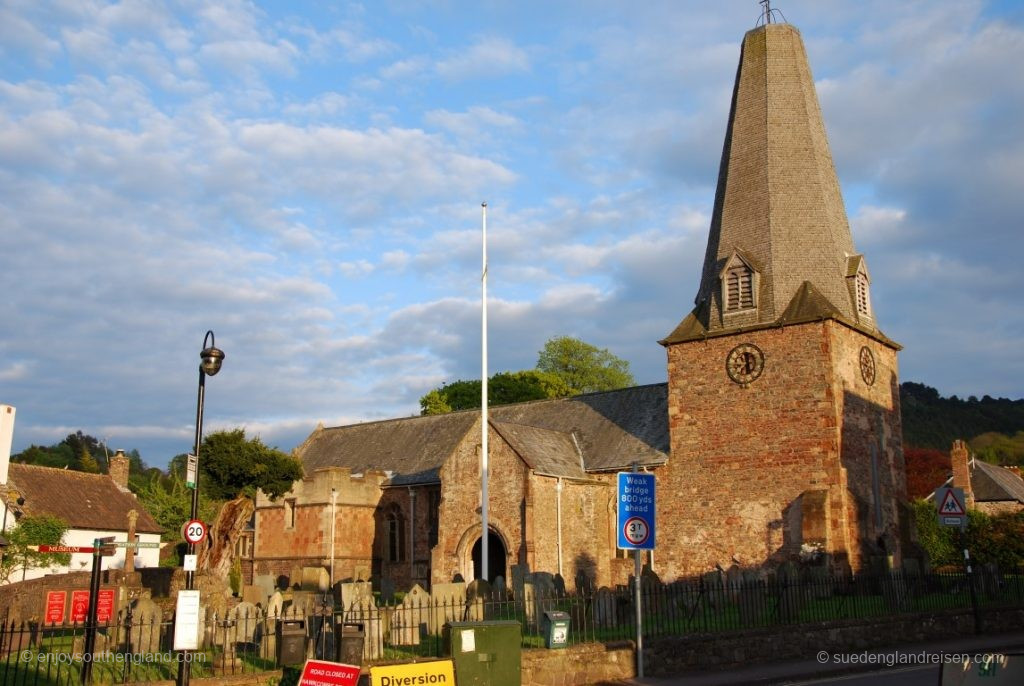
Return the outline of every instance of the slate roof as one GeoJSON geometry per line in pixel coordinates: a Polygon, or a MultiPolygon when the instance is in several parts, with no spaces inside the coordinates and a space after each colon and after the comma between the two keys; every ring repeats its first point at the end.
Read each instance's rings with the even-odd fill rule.
{"type": "MultiPolygon", "coordinates": [[[[631,467],[634,461],[650,467],[666,463],[668,451],[667,384],[656,384],[560,399],[535,401],[489,408],[491,425],[535,472],[582,479],[586,472],[612,471],[631,467]]],[[[318,428],[296,451],[307,475],[320,468],[347,467],[355,474],[375,470],[390,472],[389,486],[439,482],[439,469],[479,419],[479,409],[439,415],[413,417],[330,428],[318,428]]]]}
{"type": "Polygon", "coordinates": [[[976,501],[1015,501],[1024,504],[1024,481],[1010,470],[975,459],[973,462],[971,474],[971,485],[976,501]]]}
{"type": "Polygon", "coordinates": [[[128,530],[127,513],[134,508],[138,513],[136,528],[137,533],[161,533],[165,530],[156,522],[134,495],[122,491],[106,474],[97,474],[25,464],[11,463],[9,469],[7,492],[13,489],[24,499],[24,504],[10,503],[10,507],[19,509],[26,515],[52,515],[61,518],[73,529],[124,531],[128,530]]]}
{"type": "Polygon", "coordinates": [[[503,422],[492,422],[492,426],[509,444],[534,472],[550,476],[584,479],[587,475],[583,469],[583,459],[572,434],[534,427],[503,422]]]}

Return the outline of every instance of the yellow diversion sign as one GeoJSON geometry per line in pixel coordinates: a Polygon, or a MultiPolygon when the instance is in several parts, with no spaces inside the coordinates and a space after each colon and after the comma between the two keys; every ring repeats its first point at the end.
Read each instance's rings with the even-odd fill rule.
{"type": "Polygon", "coordinates": [[[455,686],[453,663],[451,659],[398,665],[375,667],[370,668],[371,686],[455,686]]]}

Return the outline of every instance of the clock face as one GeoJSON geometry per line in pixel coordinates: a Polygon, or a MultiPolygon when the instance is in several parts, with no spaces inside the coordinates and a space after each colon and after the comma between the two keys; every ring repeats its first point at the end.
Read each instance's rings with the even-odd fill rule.
{"type": "Polygon", "coordinates": [[[862,377],[867,385],[873,385],[876,375],[876,371],[875,362],[873,354],[869,348],[865,346],[860,349],[859,358],[859,364],[862,377]]]}
{"type": "Polygon", "coordinates": [[[764,368],[764,353],[754,345],[749,343],[743,343],[732,349],[727,356],[726,365],[726,370],[731,380],[742,385],[746,385],[756,380],[761,374],[764,368]]]}

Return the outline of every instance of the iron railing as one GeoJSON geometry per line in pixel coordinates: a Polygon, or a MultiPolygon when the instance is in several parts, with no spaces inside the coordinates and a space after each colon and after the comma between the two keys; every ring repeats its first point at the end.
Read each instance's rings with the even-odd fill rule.
{"type": "MultiPolygon", "coordinates": [[[[295,592],[279,613],[268,616],[258,605],[242,605],[221,617],[213,615],[200,627],[201,649],[185,654],[173,651],[173,617],[154,612],[142,616],[125,613],[117,620],[96,626],[95,654],[88,658],[82,655],[86,624],[46,626],[32,622],[0,624],[0,683],[16,686],[61,686],[80,683],[83,660],[92,659],[91,679],[94,684],[143,682],[175,679],[179,659],[190,659],[193,676],[230,675],[274,670],[284,663],[299,664],[307,657],[331,659],[362,654],[363,663],[440,656],[445,653],[445,624],[455,621],[514,619],[522,625],[522,647],[543,647],[546,635],[545,612],[557,610],[569,614],[569,643],[606,642],[636,637],[634,592],[627,587],[558,593],[550,583],[521,584],[515,592],[498,590],[483,597],[432,597],[427,593],[405,595],[400,602],[378,605],[373,596],[363,597],[345,609],[332,607],[326,597],[295,592]]],[[[983,570],[974,577],[974,594],[964,574],[890,574],[853,576],[718,574],[666,584],[644,580],[641,592],[644,637],[675,636],[971,608],[974,601],[981,615],[989,608],[1024,607],[1024,577],[983,570]]]]}

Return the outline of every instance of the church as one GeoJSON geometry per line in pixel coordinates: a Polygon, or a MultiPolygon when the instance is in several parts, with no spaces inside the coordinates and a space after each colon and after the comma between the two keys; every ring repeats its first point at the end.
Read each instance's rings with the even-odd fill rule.
{"type": "Polygon", "coordinates": [[[253,559],[257,573],[288,574],[307,566],[326,568],[331,579],[389,579],[398,588],[480,577],[482,537],[487,535],[489,577],[510,578],[514,569],[558,573],[568,587],[624,584],[634,565],[617,547],[615,473],[636,469],[654,473],[657,485],[656,549],[645,557],[646,567],[666,581],[737,565],[754,569],[802,559],[840,571],[859,571],[877,560],[899,566],[905,545],[899,505],[905,496],[897,363],[900,346],[878,329],[867,260],[854,246],[805,50],[798,29],[770,18],[743,38],[701,279],[692,309],[680,308],[681,323],[660,342],[667,354],[667,383],[492,408],[489,417],[488,532],[481,527],[481,412],[468,411],[316,429],[295,452],[306,474],[283,499],[257,498],[253,559]]]}

